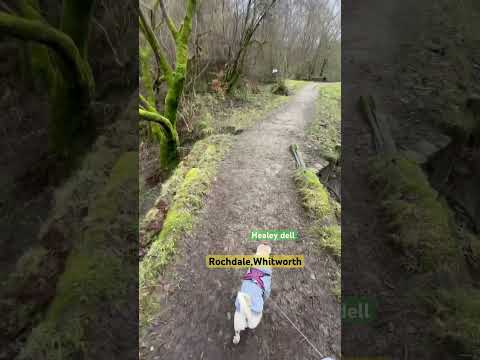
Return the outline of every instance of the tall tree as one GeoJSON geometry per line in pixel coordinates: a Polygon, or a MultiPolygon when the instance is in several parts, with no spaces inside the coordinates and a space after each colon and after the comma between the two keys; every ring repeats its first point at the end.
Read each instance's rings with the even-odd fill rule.
{"type": "Polygon", "coordinates": [[[240,30],[240,39],[233,52],[233,56],[229,60],[226,66],[225,77],[225,82],[227,86],[227,92],[231,92],[236,85],[242,73],[248,49],[251,45],[253,41],[255,33],[275,4],[277,0],[262,1],[258,0],[248,0],[248,2],[245,9],[238,10],[244,12],[244,16],[241,21],[240,30]]]}
{"type": "Polygon", "coordinates": [[[139,113],[141,120],[153,122],[153,131],[160,144],[160,162],[162,167],[168,170],[172,169],[178,162],[178,153],[177,148],[179,144],[178,135],[176,129],[177,112],[184,87],[188,69],[188,50],[189,40],[192,30],[192,20],[196,11],[197,5],[197,0],[186,0],[186,12],[182,23],[178,29],[174,21],[168,14],[163,0],[158,1],[161,12],[175,45],[175,64],[171,65],[167,58],[166,51],[159,42],[151,23],[147,18],[141,9],[140,12],[140,28],[143,35],[153,51],[158,69],[167,86],[167,92],[164,101],[164,107],[163,112],[158,111],[154,103],[141,95],[141,102],[139,113]]]}

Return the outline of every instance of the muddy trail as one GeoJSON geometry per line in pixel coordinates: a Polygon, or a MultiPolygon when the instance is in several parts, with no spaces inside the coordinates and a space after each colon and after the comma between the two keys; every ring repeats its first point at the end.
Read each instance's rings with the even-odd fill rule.
{"type": "Polygon", "coordinates": [[[307,235],[310,222],[302,206],[293,181],[295,164],[288,146],[293,143],[303,144],[304,128],[313,115],[318,89],[315,84],[309,84],[290,100],[254,127],[237,136],[234,145],[222,163],[195,228],[179,245],[179,256],[163,278],[159,279],[157,296],[161,303],[161,311],[140,339],[141,359],[198,359],[213,360],[246,359],[304,360],[321,358],[282,315],[274,303],[293,321],[317,348],[323,356],[340,355],[340,306],[330,289],[336,266],[333,259],[319,249],[317,240],[307,235]],[[248,240],[249,231],[255,229],[289,229],[296,229],[299,234],[299,241],[271,242],[272,254],[303,254],[305,258],[305,269],[274,269],[272,280],[272,295],[265,305],[262,323],[254,330],[244,331],[239,345],[232,345],[234,302],[244,270],[208,270],[205,265],[205,255],[210,254],[253,254],[258,243],[248,240]]]}

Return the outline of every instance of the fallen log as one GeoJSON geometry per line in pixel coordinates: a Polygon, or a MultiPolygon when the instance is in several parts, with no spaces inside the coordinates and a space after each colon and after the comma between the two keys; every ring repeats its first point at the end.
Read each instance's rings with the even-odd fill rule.
{"type": "Polygon", "coordinates": [[[306,166],[304,161],[299,150],[298,149],[298,145],[296,144],[292,144],[290,147],[290,149],[295,159],[297,168],[305,168],[306,166]]]}
{"type": "Polygon", "coordinates": [[[372,96],[361,96],[359,102],[360,108],[363,112],[371,128],[373,134],[375,146],[375,150],[382,153],[393,154],[397,152],[397,151],[394,139],[393,139],[390,127],[386,119],[378,115],[376,111],[376,106],[374,100],[372,96]]]}

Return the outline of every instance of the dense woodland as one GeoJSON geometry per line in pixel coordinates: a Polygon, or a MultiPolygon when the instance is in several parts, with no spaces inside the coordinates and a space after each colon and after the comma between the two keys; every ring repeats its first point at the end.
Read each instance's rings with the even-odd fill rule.
{"type": "Polygon", "coordinates": [[[140,20],[141,102],[140,117],[148,123],[147,129],[148,137],[157,139],[160,145],[160,162],[165,170],[171,169],[178,161],[178,147],[182,141],[182,135],[177,132],[177,112],[187,105],[199,93],[214,92],[223,96],[230,96],[247,87],[255,87],[257,82],[272,82],[274,69],[279,70],[275,77],[277,81],[286,78],[311,80],[340,81],[340,1],[323,0],[319,1],[263,0],[239,1],[228,0],[180,1],[152,1],[142,0],[140,4],[140,20]]]}

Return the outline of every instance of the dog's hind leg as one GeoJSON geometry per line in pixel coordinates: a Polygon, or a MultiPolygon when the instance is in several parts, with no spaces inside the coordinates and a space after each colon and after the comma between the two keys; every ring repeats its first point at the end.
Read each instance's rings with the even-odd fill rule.
{"type": "Polygon", "coordinates": [[[243,312],[239,311],[235,311],[234,320],[234,326],[235,334],[233,340],[233,344],[238,344],[240,340],[240,331],[242,331],[246,329],[247,325],[247,320],[243,312]]]}
{"type": "Polygon", "coordinates": [[[255,313],[251,312],[250,315],[251,316],[247,318],[248,324],[248,328],[253,329],[255,329],[258,325],[260,322],[262,318],[262,313],[255,313]]]}

